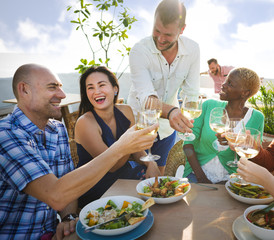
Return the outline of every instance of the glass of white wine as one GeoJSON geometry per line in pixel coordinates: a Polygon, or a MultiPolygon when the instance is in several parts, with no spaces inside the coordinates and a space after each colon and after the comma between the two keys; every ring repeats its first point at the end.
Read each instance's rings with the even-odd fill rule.
{"type": "MultiPolygon", "coordinates": [[[[229,126],[225,133],[225,137],[231,146],[235,147],[238,134],[239,133],[244,130],[243,126],[244,122],[243,122],[242,118],[230,118],[229,121],[229,126]]],[[[237,163],[238,161],[236,152],[235,152],[233,161],[228,161],[227,164],[228,166],[233,167],[237,167],[237,163]]],[[[244,135],[239,135],[239,137],[244,138],[244,135]]],[[[240,140],[239,138],[238,141],[240,140]]]]}
{"type": "Polygon", "coordinates": [[[247,158],[254,158],[259,153],[261,140],[261,132],[256,129],[247,127],[246,130],[245,137],[240,137],[244,134],[242,133],[238,134],[235,145],[235,150],[240,157],[247,158]]]}
{"type": "MultiPolygon", "coordinates": [[[[181,111],[183,115],[189,119],[189,120],[198,118],[201,115],[202,111],[202,100],[203,102],[202,96],[185,96],[182,103],[181,107],[181,111]]],[[[178,136],[185,141],[192,141],[195,139],[195,135],[192,133],[184,133],[178,132],[178,136]]]]}
{"type": "MultiPolygon", "coordinates": [[[[209,123],[210,127],[213,131],[221,134],[225,132],[226,132],[229,127],[229,118],[226,109],[222,107],[216,107],[211,110],[210,115],[209,123]]],[[[219,151],[220,148],[219,147],[217,141],[219,140],[215,140],[212,144],[215,150],[219,151]]]]}
{"type": "MultiPolygon", "coordinates": [[[[261,144],[261,133],[257,129],[251,128],[246,127],[244,131],[239,132],[235,144],[235,150],[240,157],[248,159],[249,158],[254,158],[259,153],[261,144]]],[[[231,175],[231,179],[232,178],[236,179],[238,183],[245,184],[247,184],[247,182],[243,180],[241,176],[237,173],[231,175]]]]}
{"type": "MultiPolygon", "coordinates": [[[[146,127],[148,127],[158,122],[162,112],[162,104],[161,100],[155,97],[150,96],[146,98],[143,105],[142,106],[142,110],[139,114],[138,112],[137,121],[137,129],[142,129],[146,127]]],[[[148,149],[148,153],[147,155],[140,158],[140,160],[145,161],[155,161],[160,159],[161,157],[158,155],[154,155],[151,153],[151,149],[148,149]]],[[[158,129],[150,133],[151,134],[156,134],[158,130],[158,129]]]]}

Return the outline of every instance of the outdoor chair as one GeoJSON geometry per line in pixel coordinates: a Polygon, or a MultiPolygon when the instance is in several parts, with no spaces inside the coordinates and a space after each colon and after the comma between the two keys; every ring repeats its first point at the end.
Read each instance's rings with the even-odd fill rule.
{"type": "Polygon", "coordinates": [[[74,139],[74,130],[75,124],[77,120],[79,113],[79,111],[77,111],[67,114],[66,120],[65,124],[67,128],[69,138],[72,139],[74,139]]]}
{"type": "Polygon", "coordinates": [[[76,141],[74,139],[70,139],[69,142],[70,147],[71,155],[74,165],[74,167],[76,167],[79,161],[79,156],[78,158],[77,150],[76,141]]]}
{"type": "Polygon", "coordinates": [[[67,115],[67,125],[66,123],[69,139],[70,148],[71,152],[71,156],[74,163],[75,168],[76,167],[78,163],[79,159],[77,152],[77,148],[76,143],[74,139],[74,132],[75,124],[79,114],[79,111],[75,111],[67,115]]]}
{"type": "Polygon", "coordinates": [[[180,165],[185,165],[185,155],[183,149],[183,140],[180,140],[172,147],[168,155],[166,165],[164,176],[175,176],[177,170],[180,165]]]}

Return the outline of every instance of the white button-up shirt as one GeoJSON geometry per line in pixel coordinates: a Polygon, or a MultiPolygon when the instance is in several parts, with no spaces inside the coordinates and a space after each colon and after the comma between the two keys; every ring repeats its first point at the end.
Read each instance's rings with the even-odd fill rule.
{"type": "MultiPolygon", "coordinates": [[[[132,82],[128,97],[128,103],[132,108],[135,115],[139,111],[141,107],[140,103],[142,103],[146,96],[155,95],[162,99],[162,102],[179,107],[178,98],[178,92],[181,87],[181,91],[180,95],[183,97],[185,95],[197,95],[200,87],[200,52],[198,44],[192,40],[182,36],[179,37],[178,42],[178,52],[174,60],[170,66],[162,54],[156,47],[151,35],[137,43],[130,51],[129,60],[132,82]]],[[[170,127],[168,119],[159,119],[160,126],[159,130],[160,140],[172,134],[174,130],[170,127]]]]}

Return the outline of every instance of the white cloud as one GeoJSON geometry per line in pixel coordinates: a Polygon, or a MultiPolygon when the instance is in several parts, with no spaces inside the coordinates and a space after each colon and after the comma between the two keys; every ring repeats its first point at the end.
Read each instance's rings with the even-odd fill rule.
{"type": "MultiPolygon", "coordinates": [[[[199,43],[201,52],[201,71],[207,70],[207,60],[213,57],[217,58],[220,64],[249,67],[258,72],[261,76],[274,78],[272,55],[274,55],[273,37],[270,33],[271,29],[274,29],[274,21],[267,22],[248,26],[239,22],[233,34],[229,35],[229,38],[224,37],[222,30],[225,25],[231,23],[232,19],[237,17],[220,1],[220,4],[216,5],[213,0],[196,0],[187,10],[186,28],[183,34],[193,39],[199,43]]],[[[67,12],[66,7],[70,3],[66,0],[62,0],[61,4],[65,5],[60,13],[57,24],[51,25],[44,25],[35,23],[31,19],[27,19],[18,23],[18,32],[19,36],[10,41],[4,39],[0,39],[0,52],[16,52],[36,54],[40,54],[39,57],[44,56],[42,61],[46,61],[58,72],[68,72],[73,70],[80,62],[80,58],[86,58],[91,59],[91,52],[84,36],[80,30],[76,31],[76,25],[71,25],[71,29],[65,29],[63,25],[71,20],[73,15],[72,12],[67,12]]],[[[128,33],[130,38],[125,41],[126,46],[132,46],[138,41],[144,37],[150,35],[152,31],[154,12],[156,6],[158,2],[154,2],[146,6],[140,6],[132,10],[132,14],[139,20],[134,23],[132,29],[128,33]]],[[[111,59],[113,59],[113,71],[118,66],[120,62],[117,50],[120,46],[118,42],[111,45],[111,59]]],[[[92,13],[92,20],[100,19],[100,14],[96,11],[92,13]]],[[[97,50],[101,48],[97,42],[92,40],[91,44],[93,48],[97,50]]],[[[107,14],[103,17],[107,21],[111,19],[111,15],[107,14]]],[[[4,25],[0,23],[1,32],[4,28],[4,25]]],[[[93,21],[91,27],[96,23],[93,21]]],[[[9,34],[15,31],[10,30],[9,34]]]]}
{"type": "Polygon", "coordinates": [[[24,20],[26,21],[21,21],[19,22],[17,30],[22,39],[26,41],[34,39],[38,40],[38,42],[41,41],[43,42],[48,40],[49,35],[46,31],[45,33],[46,27],[46,26],[36,24],[29,19],[24,20]]]}
{"type": "Polygon", "coordinates": [[[0,40],[0,52],[7,52],[8,50],[3,40],[1,38],[0,40]]]}
{"type": "Polygon", "coordinates": [[[37,24],[29,19],[27,19],[23,21],[19,21],[17,31],[22,42],[26,43],[30,41],[33,43],[31,47],[28,47],[27,52],[36,53],[40,53],[57,52],[61,51],[59,43],[64,40],[67,35],[67,34],[59,24],[56,24],[52,26],[48,25],[37,24]]]}
{"type": "MultiPolygon", "coordinates": [[[[81,58],[85,58],[89,61],[92,60],[92,53],[84,35],[80,29],[76,31],[77,24],[71,24],[71,28],[69,33],[62,33],[61,22],[65,21],[69,21],[76,18],[76,16],[70,12],[62,11],[59,18],[60,22],[53,26],[51,26],[38,24],[33,22],[29,19],[19,22],[18,27],[18,31],[21,41],[27,42],[32,40],[33,44],[27,48],[29,49],[24,48],[24,53],[39,54],[39,62],[46,63],[46,65],[56,72],[73,72],[75,67],[79,65],[81,58]]],[[[121,60],[120,55],[116,49],[123,49],[122,45],[117,40],[114,44],[113,42],[109,51],[110,57],[112,61],[110,66],[115,71],[119,65],[121,60]]],[[[91,47],[96,52],[97,60],[99,56],[104,60],[104,54],[97,38],[90,38],[91,47]]],[[[96,20],[100,20],[100,14],[97,10],[92,13],[91,21],[89,23],[89,28],[85,30],[88,35],[95,33],[89,30],[96,26],[96,20]]],[[[112,20],[112,16],[107,11],[104,15],[104,21],[108,22],[108,21],[112,20]]],[[[124,44],[127,45],[129,41],[125,41],[124,44]]],[[[124,63],[120,70],[125,67],[124,63]]]]}
{"type": "Polygon", "coordinates": [[[191,9],[187,9],[186,28],[183,34],[188,37],[198,42],[200,46],[201,58],[201,70],[204,71],[208,68],[207,64],[207,60],[213,57],[218,58],[218,53],[223,52],[219,45],[219,42],[221,42],[223,37],[221,33],[221,29],[222,25],[227,23],[231,20],[231,15],[226,7],[221,5],[216,6],[212,1],[208,0],[197,0],[191,9]]]}
{"type": "Polygon", "coordinates": [[[58,22],[62,23],[66,21],[67,21],[67,17],[68,13],[67,10],[63,10],[63,12],[62,10],[58,19],[58,22]]]}
{"type": "Polygon", "coordinates": [[[261,76],[270,78],[274,78],[273,66],[273,60],[270,60],[274,54],[274,45],[273,47],[274,36],[270,34],[270,29],[274,29],[274,21],[247,26],[239,22],[235,31],[236,32],[229,35],[228,33],[229,38],[225,38],[222,32],[222,29],[225,24],[229,24],[233,17],[238,17],[233,15],[225,5],[215,5],[212,0],[197,0],[191,9],[187,9],[187,19],[186,24],[187,26],[184,32],[185,35],[193,39],[199,43],[201,52],[201,71],[204,71],[208,69],[207,60],[213,57],[218,59],[219,63],[222,65],[227,65],[248,67],[256,71],[261,76]]]}
{"type": "Polygon", "coordinates": [[[237,63],[242,65],[246,65],[256,71],[260,76],[267,77],[274,77],[273,64],[274,48],[273,44],[274,40],[274,36],[270,33],[269,29],[274,29],[274,21],[264,23],[256,24],[248,26],[241,24],[238,25],[236,33],[231,36],[238,41],[236,43],[232,48],[232,52],[237,53],[237,58],[234,57],[237,63]]]}

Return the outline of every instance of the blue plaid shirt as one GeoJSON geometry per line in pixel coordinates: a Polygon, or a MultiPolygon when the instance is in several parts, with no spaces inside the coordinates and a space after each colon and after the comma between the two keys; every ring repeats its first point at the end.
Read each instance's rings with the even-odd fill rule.
{"type": "Polygon", "coordinates": [[[0,217],[0,239],[39,239],[44,233],[52,231],[55,232],[56,226],[56,211],[44,203],[31,196],[24,193],[23,190],[27,184],[38,178],[47,174],[53,173],[59,178],[74,169],[68,142],[67,132],[63,124],[55,120],[49,120],[44,132],[33,124],[19,108],[15,107],[13,113],[0,121],[0,217]]]}

